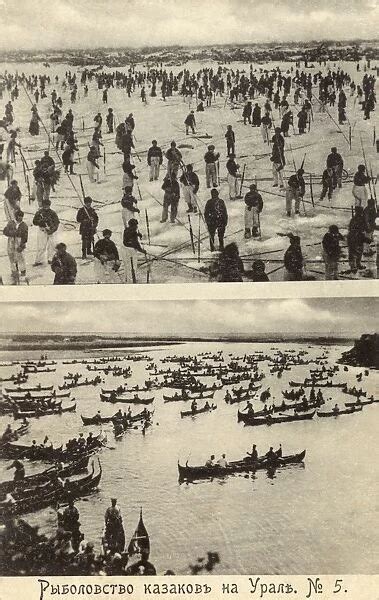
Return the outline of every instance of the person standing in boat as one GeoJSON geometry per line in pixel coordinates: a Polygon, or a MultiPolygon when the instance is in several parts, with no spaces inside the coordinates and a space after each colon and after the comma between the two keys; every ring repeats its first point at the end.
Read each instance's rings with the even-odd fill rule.
{"type": "Polygon", "coordinates": [[[125,544],[125,537],[122,522],[122,517],[120,508],[117,504],[117,498],[111,498],[111,507],[108,507],[105,513],[105,537],[109,547],[112,552],[123,552],[125,544]]]}
{"type": "Polygon", "coordinates": [[[250,458],[251,462],[256,462],[258,459],[258,454],[255,443],[252,448],[252,449],[251,453],[247,452],[247,454],[250,458]]]}

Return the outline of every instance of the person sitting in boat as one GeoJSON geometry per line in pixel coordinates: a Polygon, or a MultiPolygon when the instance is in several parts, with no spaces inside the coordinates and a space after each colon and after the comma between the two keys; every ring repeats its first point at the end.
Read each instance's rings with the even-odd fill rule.
{"type": "Polygon", "coordinates": [[[221,458],[217,460],[217,465],[223,468],[227,467],[228,465],[228,464],[226,460],[226,455],[224,454],[222,454],[221,458]]]}
{"type": "Polygon", "coordinates": [[[265,414],[269,414],[270,411],[269,410],[267,406],[267,404],[265,404],[263,410],[263,411],[265,414]]]}
{"type": "MultiPolygon", "coordinates": [[[[124,431],[124,426],[122,422],[117,421],[117,422],[114,423],[114,432],[116,436],[120,436],[124,431]]],[[[127,423],[125,423],[125,428],[127,425],[127,423]]]]}
{"type": "Polygon", "coordinates": [[[279,448],[278,449],[275,453],[276,457],[282,457],[282,446],[283,445],[279,444],[279,448]]]}
{"type": "Polygon", "coordinates": [[[265,457],[268,461],[272,461],[276,459],[277,458],[272,446],[266,454],[265,457]]]}
{"type": "Polygon", "coordinates": [[[132,407],[128,406],[128,411],[126,416],[128,421],[130,421],[132,417],[132,413],[131,408],[132,407]]]}
{"type": "Polygon", "coordinates": [[[14,483],[15,482],[23,480],[25,477],[25,470],[24,466],[22,462],[16,459],[13,462],[7,469],[11,469],[14,468],[15,470],[13,478],[14,483]]]}
{"type": "Polygon", "coordinates": [[[340,410],[337,403],[336,405],[335,403],[334,409],[333,407],[333,412],[334,414],[338,414],[340,410]]]}
{"type": "Polygon", "coordinates": [[[95,416],[93,420],[95,424],[101,424],[102,422],[101,412],[102,411],[98,410],[96,415],[95,416]]]}
{"type": "Polygon", "coordinates": [[[249,401],[247,401],[247,406],[246,404],[245,410],[249,416],[254,416],[254,409],[252,403],[249,401]]]}
{"type": "Polygon", "coordinates": [[[86,439],[85,441],[84,434],[80,432],[79,437],[77,440],[77,445],[79,450],[80,449],[84,448],[86,444],[86,439]]]}
{"type": "Polygon", "coordinates": [[[255,443],[252,448],[252,449],[251,453],[247,452],[247,454],[250,458],[251,462],[256,462],[258,459],[258,454],[255,443]]]}
{"type": "Polygon", "coordinates": [[[197,411],[198,407],[196,400],[194,399],[191,404],[191,409],[192,413],[195,413],[197,411]]]}
{"type": "Polygon", "coordinates": [[[209,410],[211,408],[209,403],[207,399],[206,402],[204,406],[204,409],[209,410]]]}
{"type": "Polygon", "coordinates": [[[8,424],[2,436],[2,440],[3,442],[7,442],[12,440],[14,435],[11,424],[8,424]]]}
{"type": "Polygon", "coordinates": [[[209,468],[209,467],[213,467],[215,464],[215,455],[212,454],[208,460],[206,461],[205,466],[209,468]]]}

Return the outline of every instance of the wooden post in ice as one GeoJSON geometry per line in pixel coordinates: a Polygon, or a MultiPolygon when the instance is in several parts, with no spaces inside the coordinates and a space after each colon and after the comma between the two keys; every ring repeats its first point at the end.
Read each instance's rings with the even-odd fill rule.
{"type": "Polygon", "coordinates": [[[314,201],[313,188],[312,173],[310,173],[310,192],[313,209],[315,206],[314,201]]]}
{"type": "Polygon", "coordinates": [[[376,140],[376,128],[374,124],[373,133],[373,146],[375,146],[376,140]]]}
{"type": "Polygon", "coordinates": [[[193,253],[194,255],[196,254],[195,249],[194,241],[194,237],[190,215],[188,215],[189,228],[191,244],[193,253]]]}
{"type": "Polygon", "coordinates": [[[198,238],[197,242],[198,242],[197,246],[198,256],[198,263],[200,263],[201,257],[201,245],[200,228],[201,220],[200,211],[198,214],[198,238]]]}
{"type": "Polygon", "coordinates": [[[85,129],[84,119],[82,116],[82,131],[86,130],[85,129]]]}
{"type": "Polygon", "coordinates": [[[352,129],[350,124],[349,129],[349,145],[351,151],[352,148],[352,129]]]}

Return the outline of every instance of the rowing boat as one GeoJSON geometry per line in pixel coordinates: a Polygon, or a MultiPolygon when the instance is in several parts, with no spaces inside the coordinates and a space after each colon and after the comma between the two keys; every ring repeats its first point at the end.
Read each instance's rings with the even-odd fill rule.
{"type": "Polygon", "coordinates": [[[59,464],[57,467],[53,466],[41,472],[27,476],[20,480],[16,481],[5,481],[0,483],[0,495],[3,495],[7,493],[11,493],[13,489],[32,488],[38,485],[38,484],[56,476],[64,478],[76,475],[86,470],[91,454],[89,454],[77,460],[64,464],[63,467],[59,464]]]}
{"type": "Polygon", "coordinates": [[[361,412],[362,410],[362,406],[358,407],[351,407],[349,408],[336,411],[332,410],[333,411],[317,411],[317,413],[318,417],[322,418],[327,417],[337,417],[341,415],[352,414],[356,412],[361,412]]]}
{"type": "Polygon", "coordinates": [[[262,425],[273,425],[279,423],[285,423],[292,422],[296,421],[309,420],[313,419],[316,411],[308,413],[289,415],[281,415],[277,417],[270,415],[265,416],[267,417],[260,417],[256,418],[245,413],[238,411],[238,422],[242,421],[247,425],[255,426],[262,425]]]}
{"type": "Polygon", "coordinates": [[[58,415],[69,412],[76,412],[76,401],[70,405],[66,407],[62,407],[61,405],[44,410],[34,411],[28,411],[16,410],[14,413],[14,417],[15,419],[39,417],[47,416],[55,414],[59,414],[58,415]]]}
{"type": "Polygon", "coordinates": [[[136,397],[128,398],[118,397],[114,399],[109,396],[100,393],[100,397],[101,401],[105,402],[116,403],[137,404],[141,404],[146,405],[150,404],[154,401],[154,397],[148,398],[144,398],[136,397]]]}
{"type": "Polygon", "coordinates": [[[63,487],[57,478],[48,480],[37,487],[33,489],[33,494],[29,493],[22,495],[22,490],[17,490],[16,497],[13,502],[6,501],[0,502],[0,517],[20,515],[34,511],[39,510],[57,502],[67,501],[68,498],[79,498],[88,494],[98,488],[102,474],[101,462],[99,461],[99,471],[95,476],[93,464],[91,473],[73,481],[67,479],[63,487]]]}
{"type": "Polygon", "coordinates": [[[168,396],[164,394],[163,395],[164,402],[183,401],[205,399],[209,399],[214,397],[214,391],[209,391],[205,392],[189,392],[184,395],[176,394],[173,396],[168,396]]]}
{"type": "Polygon", "coordinates": [[[305,457],[306,451],[296,454],[283,457],[278,456],[274,459],[268,459],[265,457],[261,457],[256,461],[242,460],[231,462],[226,466],[215,465],[211,467],[203,466],[183,466],[178,463],[179,476],[180,480],[187,480],[191,481],[199,479],[215,478],[240,473],[254,472],[258,470],[267,470],[275,468],[279,468],[288,465],[302,463],[305,457]]]}
{"type": "Polygon", "coordinates": [[[218,405],[211,404],[213,405],[205,406],[195,411],[190,410],[188,411],[181,411],[181,418],[188,416],[195,416],[203,413],[210,412],[216,409],[218,405]]]}

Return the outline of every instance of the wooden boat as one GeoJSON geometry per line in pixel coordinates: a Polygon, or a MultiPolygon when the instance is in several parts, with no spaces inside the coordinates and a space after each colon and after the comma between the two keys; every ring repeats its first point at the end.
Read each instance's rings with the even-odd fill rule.
{"type": "Polygon", "coordinates": [[[55,372],[56,370],[56,368],[44,367],[38,367],[33,365],[29,365],[23,367],[25,373],[38,373],[51,372],[55,372]]]}
{"type": "Polygon", "coordinates": [[[188,416],[192,416],[192,417],[203,413],[210,412],[216,409],[218,405],[211,404],[213,405],[206,406],[206,405],[201,408],[200,408],[195,411],[190,410],[188,411],[181,411],[181,418],[188,416]]]}
{"type": "Polygon", "coordinates": [[[164,394],[163,395],[164,402],[183,401],[203,399],[209,399],[214,397],[214,391],[208,391],[206,392],[187,392],[184,396],[180,394],[176,394],[173,396],[168,396],[164,394]]]}
{"type": "MultiPolygon", "coordinates": [[[[0,458],[15,459],[22,459],[39,460],[51,462],[53,461],[66,462],[76,461],[77,460],[88,454],[88,448],[86,448],[71,450],[63,449],[63,445],[57,448],[51,447],[46,447],[35,445],[24,445],[6,442],[0,448],[0,458]]],[[[94,452],[103,445],[100,436],[94,436],[94,440],[97,444],[96,447],[92,447],[90,451],[94,452]]]]}
{"type": "Polygon", "coordinates": [[[58,415],[69,412],[76,412],[76,401],[69,406],[63,407],[59,405],[55,407],[49,408],[45,410],[42,409],[37,411],[28,411],[16,410],[14,413],[14,419],[29,418],[34,418],[32,417],[38,418],[55,414],[59,414],[58,415]]]}
{"type": "Polygon", "coordinates": [[[292,422],[296,421],[309,420],[313,419],[316,411],[308,413],[289,415],[280,415],[276,417],[269,415],[265,417],[257,417],[259,418],[252,417],[245,413],[238,411],[238,422],[243,422],[247,425],[255,426],[262,425],[273,425],[279,423],[285,423],[292,422]]]}
{"type": "MultiPolygon", "coordinates": [[[[12,439],[13,441],[17,441],[20,437],[28,433],[29,429],[29,423],[22,425],[18,428],[12,432],[12,439]]],[[[0,439],[0,449],[5,444],[9,443],[10,439],[6,442],[2,441],[2,436],[0,439]]]]}
{"type": "Polygon", "coordinates": [[[282,457],[278,456],[274,459],[269,460],[265,457],[261,457],[256,461],[251,461],[244,459],[228,463],[228,465],[224,467],[217,465],[211,467],[203,466],[189,466],[187,463],[184,467],[178,463],[179,478],[183,481],[187,480],[191,481],[201,479],[205,479],[217,477],[223,477],[230,475],[241,473],[254,472],[258,470],[267,470],[279,468],[287,465],[303,463],[306,453],[305,449],[303,452],[296,454],[282,457]]]}
{"type": "Polygon", "coordinates": [[[120,386],[119,388],[115,389],[106,389],[102,388],[100,392],[104,395],[109,395],[115,393],[113,394],[121,395],[121,394],[126,392],[128,388],[126,387],[128,386],[120,386]]]}
{"type": "Polygon", "coordinates": [[[150,552],[150,541],[149,536],[143,521],[142,510],[141,507],[139,521],[136,529],[129,543],[127,548],[128,556],[131,557],[137,554],[143,555],[141,554],[143,553],[148,556],[150,552]]]}
{"type": "Polygon", "coordinates": [[[347,387],[342,389],[342,392],[348,395],[350,395],[354,396],[358,398],[362,396],[362,397],[366,397],[367,395],[367,391],[363,391],[362,389],[358,390],[355,388],[347,388],[347,387]]]}
{"type": "Polygon", "coordinates": [[[369,398],[369,399],[361,401],[362,400],[358,400],[354,402],[346,402],[345,405],[347,407],[361,407],[375,403],[379,402],[379,398],[378,400],[374,400],[374,398],[369,398]]]}
{"type": "Polygon", "coordinates": [[[154,397],[148,398],[144,398],[136,397],[128,398],[118,397],[114,399],[111,398],[111,396],[103,395],[105,394],[100,394],[100,397],[101,401],[105,402],[116,403],[137,404],[141,404],[146,405],[150,404],[154,401],[154,397]]]}
{"type": "Polygon", "coordinates": [[[48,393],[44,393],[40,394],[29,392],[22,394],[17,394],[12,393],[8,394],[3,394],[3,398],[9,400],[16,401],[14,402],[31,401],[48,400],[52,399],[53,400],[57,398],[67,398],[71,396],[71,392],[61,393],[54,393],[56,394],[48,393]]]}
{"type": "Polygon", "coordinates": [[[356,412],[361,412],[362,410],[362,406],[354,406],[349,408],[340,410],[338,412],[333,410],[331,411],[317,411],[317,413],[318,417],[322,418],[327,417],[337,417],[341,415],[352,414],[356,412]]]}
{"type": "Polygon", "coordinates": [[[79,498],[88,494],[97,489],[101,479],[102,473],[101,463],[98,461],[99,467],[99,471],[95,476],[94,471],[94,464],[90,474],[74,481],[66,480],[63,488],[57,478],[51,479],[32,489],[32,493],[23,494],[21,490],[17,490],[15,501],[11,503],[6,501],[0,502],[0,518],[6,516],[13,516],[27,513],[41,509],[59,501],[67,501],[68,498],[79,498]]]}
{"type": "Polygon", "coordinates": [[[29,375],[20,373],[21,374],[15,375],[13,375],[7,378],[0,378],[0,383],[7,382],[14,382],[18,384],[25,383],[26,383],[28,379],[28,376],[29,375]]]}
{"type": "Polygon", "coordinates": [[[36,486],[40,483],[57,476],[61,478],[64,478],[76,475],[86,470],[91,454],[88,454],[77,460],[64,464],[63,467],[59,464],[43,471],[35,474],[24,477],[22,480],[16,481],[11,480],[11,481],[0,482],[0,495],[11,493],[13,489],[27,488],[29,489],[36,486]]]}
{"type": "Polygon", "coordinates": [[[292,387],[307,387],[328,388],[342,388],[346,386],[346,383],[336,383],[328,382],[324,384],[325,383],[311,382],[312,381],[306,382],[296,382],[290,381],[289,384],[292,387]]]}
{"type": "Polygon", "coordinates": [[[52,391],[53,389],[53,385],[48,386],[44,386],[39,385],[32,387],[24,387],[18,386],[14,388],[5,388],[5,392],[10,393],[20,393],[35,392],[39,392],[52,391]]]}
{"type": "Polygon", "coordinates": [[[61,390],[71,389],[77,387],[94,385],[93,386],[99,385],[101,382],[101,378],[99,377],[92,380],[86,380],[79,382],[74,381],[65,383],[61,386],[58,386],[58,389],[61,390]]]}

